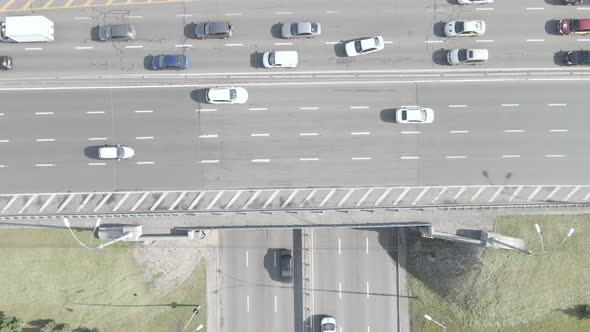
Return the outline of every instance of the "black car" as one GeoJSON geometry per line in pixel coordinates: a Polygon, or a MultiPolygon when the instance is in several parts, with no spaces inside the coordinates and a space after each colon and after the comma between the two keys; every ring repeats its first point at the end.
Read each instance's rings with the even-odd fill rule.
{"type": "Polygon", "coordinates": [[[226,39],[232,36],[233,27],[230,22],[223,21],[225,22],[207,22],[195,24],[195,33],[198,39],[202,39],[217,38],[222,39],[226,39]]]}
{"type": "Polygon", "coordinates": [[[590,5],[590,0],[563,0],[563,3],[566,5],[590,5]]]}
{"type": "Polygon", "coordinates": [[[292,261],[292,251],[287,249],[281,249],[280,253],[281,269],[281,278],[290,280],[293,276],[292,261]]]}
{"type": "Polygon", "coordinates": [[[584,50],[579,50],[574,51],[570,51],[565,54],[564,60],[566,65],[574,66],[575,65],[590,65],[590,51],[584,50]]]}
{"type": "Polygon", "coordinates": [[[0,56],[0,69],[7,70],[11,70],[13,65],[13,60],[11,56],[0,56]]]}

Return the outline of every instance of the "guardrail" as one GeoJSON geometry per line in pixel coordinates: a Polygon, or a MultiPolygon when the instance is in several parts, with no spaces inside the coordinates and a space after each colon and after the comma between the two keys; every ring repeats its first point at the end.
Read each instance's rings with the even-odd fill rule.
{"type": "Polygon", "coordinates": [[[446,209],[469,209],[535,207],[583,207],[590,206],[590,185],[486,185],[482,186],[419,186],[373,187],[295,188],[183,191],[138,191],[10,194],[0,195],[0,219],[51,218],[64,216],[77,217],[93,216],[108,217],[183,216],[204,213],[291,212],[306,211],[319,212],[326,210],[417,209],[433,208],[446,209]]]}

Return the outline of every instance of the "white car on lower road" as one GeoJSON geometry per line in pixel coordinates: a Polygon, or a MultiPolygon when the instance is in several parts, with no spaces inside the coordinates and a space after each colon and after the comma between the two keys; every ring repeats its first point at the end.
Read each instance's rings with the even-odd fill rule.
{"type": "Polygon", "coordinates": [[[247,90],[241,87],[218,87],[208,89],[206,95],[207,102],[213,104],[244,104],[248,99],[248,94],[247,90]]]}
{"type": "Polygon", "coordinates": [[[321,328],[321,332],[335,332],[336,330],[336,322],[334,318],[330,316],[327,316],[323,317],[320,323],[321,328]]]}
{"type": "Polygon", "coordinates": [[[471,21],[452,21],[445,24],[444,32],[447,37],[468,36],[480,36],[484,34],[486,30],[486,26],[484,21],[480,20],[475,20],[471,21]]]}
{"type": "Polygon", "coordinates": [[[434,113],[432,109],[418,106],[402,106],[396,110],[395,119],[397,123],[422,124],[420,123],[432,123],[434,119],[434,113]]]}
{"type": "Polygon", "coordinates": [[[98,158],[102,160],[116,160],[129,159],[134,156],[134,149],[128,146],[118,145],[106,145],[98,147],[98,158]]]}
{"type": "Polygon", "coordinates": [[[379,51],[384,49],[384,41],[382,36],[376,36],[374,37],[357,39],[349,42],[345,44],[345,52],[347,56],[352,57],[364,54],[367,54],[379,51]]]}

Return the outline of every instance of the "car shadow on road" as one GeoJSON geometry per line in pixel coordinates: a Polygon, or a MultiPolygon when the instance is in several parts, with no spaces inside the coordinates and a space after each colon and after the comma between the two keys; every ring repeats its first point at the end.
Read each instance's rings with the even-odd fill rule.
{"type": "Polygon", "coordinates": [[[89,33],[90,31],[90,40],[93,41],[100,41],[99,36],[99,26],[93,26],[95,27],[91,27],[89,33]]]}
{"type": "Polygon", "coordinates": [[[564,58],[567,52],[568,51],[566,51],[561,50],[554,53],[553,60],[556,65],[563,66],[567,66],[566,62],[565,62],[564,58]]]}
{"type": "Polygon", "coordinates": [[[447,56],[448,50],[444,49],[440,48],[442,49],[436,50],[434,51],[432,57],[433,63],[437,65],[448,66],[447,56]]]}
{"type": "Polygon", "coordinates": [[[263,260],[264,267],[267,271],[271,280],[279,282],[283,281],[280,276],[280,253],[281,249],[275,248],[268,248],[263,260]]]}
{"type": "Polygon", "coordinates": [[[446,37],[444,30],[444,29],[446,22],[440,21],[433,24],[433,32],[434,36],[439,37],[446,37]]]}
{"type": "Polygon", "coordinates": [[[154,70],[152,66],[153,58],[155,58],[151,55],[147,55],[149,56],[145,56],[144,59],[143,66],[144,64],[144,69],[151,71],[153,71],[154,70]]]}
{"type": "Polygon", "coordinates": [[[99,146],[89,146],[84,148],[84,153],[87,158],[92,159],[99,159],[98,154],[98,152],[99,146]]]}
{"type": "Polygon", "coordinates": [[[202,104],[208,104],[206,98],[207,88],[202,88],[200,89],[192,90],[190,94],[190,98],[196,102],[202,104]]]}
{"type": "Polygon", "coordinates": [[[326,314],[315,314],[308,317],[307,317],[304,323],[306,327],[305,331],[316,332],[321,332],[321,328],[320,323],[321,323],[321,319],[327,316],[326,314]],[[310,328],[313,327],[313,329],[310,328]]]}
{"type": "Polygon", "coordinates": [[[335,44],[334,45],[334,51],[336,56],[338,57],[345,58],[347,57],[344,45],[349,41],[342,41],[341,39],[341,41],[335,44]]]}
{"type": "Polygon", "coordinates": [[[282,39],[282,34],[281,32],[283,23],[276,23],[271,26],[271,35],[273,38],[282,39]]]}
{"type": "Polygon", "coordinates": [[[395,115],[396,109],[392,108],[388,108],[390,109],[385,109],[381,110],[380,115],[381,121],[391,123],[396,123],[395,119],[395,115]]]}
{"type": "Polygon", "coordinates": [[[184,35],[186,39],[197,39],[196,33],[195,32],[196,24],[194,23],[189,23],[184,26],[184,35]]]}
{"type": "Polygon", "coordinates": [[[257,51],[250,55],[250,66],[257,69],[264,68],[263,64],[262,63],[262,58],[264,53],[261,53],[257,51]]]}
{"type": "Polygon", "coordinates": [[[553,19],[555,20],[550,20],[545,23],[545,31],[547,34],[554,35],[560,35],[560,33],[558,29],[559,20],[557,20],[553,19]]]}

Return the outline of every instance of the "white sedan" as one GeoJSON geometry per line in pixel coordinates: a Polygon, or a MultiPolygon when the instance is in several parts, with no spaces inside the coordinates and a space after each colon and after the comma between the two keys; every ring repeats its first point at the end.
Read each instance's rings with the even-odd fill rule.
{"type": "Polygon", "coordinates": [[[334,318],[330,316],[327,316],[323,317],[320,323],[321,329],[322,332],[335,332],[336,330],[336,322],[334,318]]]}
{"type": "Polygon", "coordinates": [[[402,106],[396,110],[396,123],[412,123],[416,124],[425,123],[432,123],[434,119],[434,114],[433,110],[429,108],[425,108],[418,106],[402,106]]]}
{"type": "Polygon", "coordinates": [[[494,3],[494,0],[457,0],[458,4],[461,5],[469,5],[486,4],[490,4],[494,3]]]}
{"type": "Polygon", "coordinates": [[[206,94],[207,102],[213,104],[244,104],[248,99],[248,94],[247,90],[241,87],[220,87],[216,88],[210,88],[206,94]]]}
{"type": "Polygon", "coordinates": [[[376,37],[365,38],[354,40],[349,42],[345,44],[345,49],[346,55],[350,57],[376,52],[382,50],[384,47],[384,41],[382,36],[374,36],[376,37]]]}
{"type": "Polygon", "coordinates": [[[445,24],[444,32],[447,37],[466,36],[480,36],[484,34],[486,29],[485,22],[480,20],[475,20],[473,21],[452,21],[445,24]]]}
{"type": "Polygon", "coordinates": [[[104,160],[116,160],[129,159],[134,156],[134,149],[128,146],[123,146],[118,144],[116,145],[105,145],[98,148],[98,155],[99,159],[104,160]]]}

